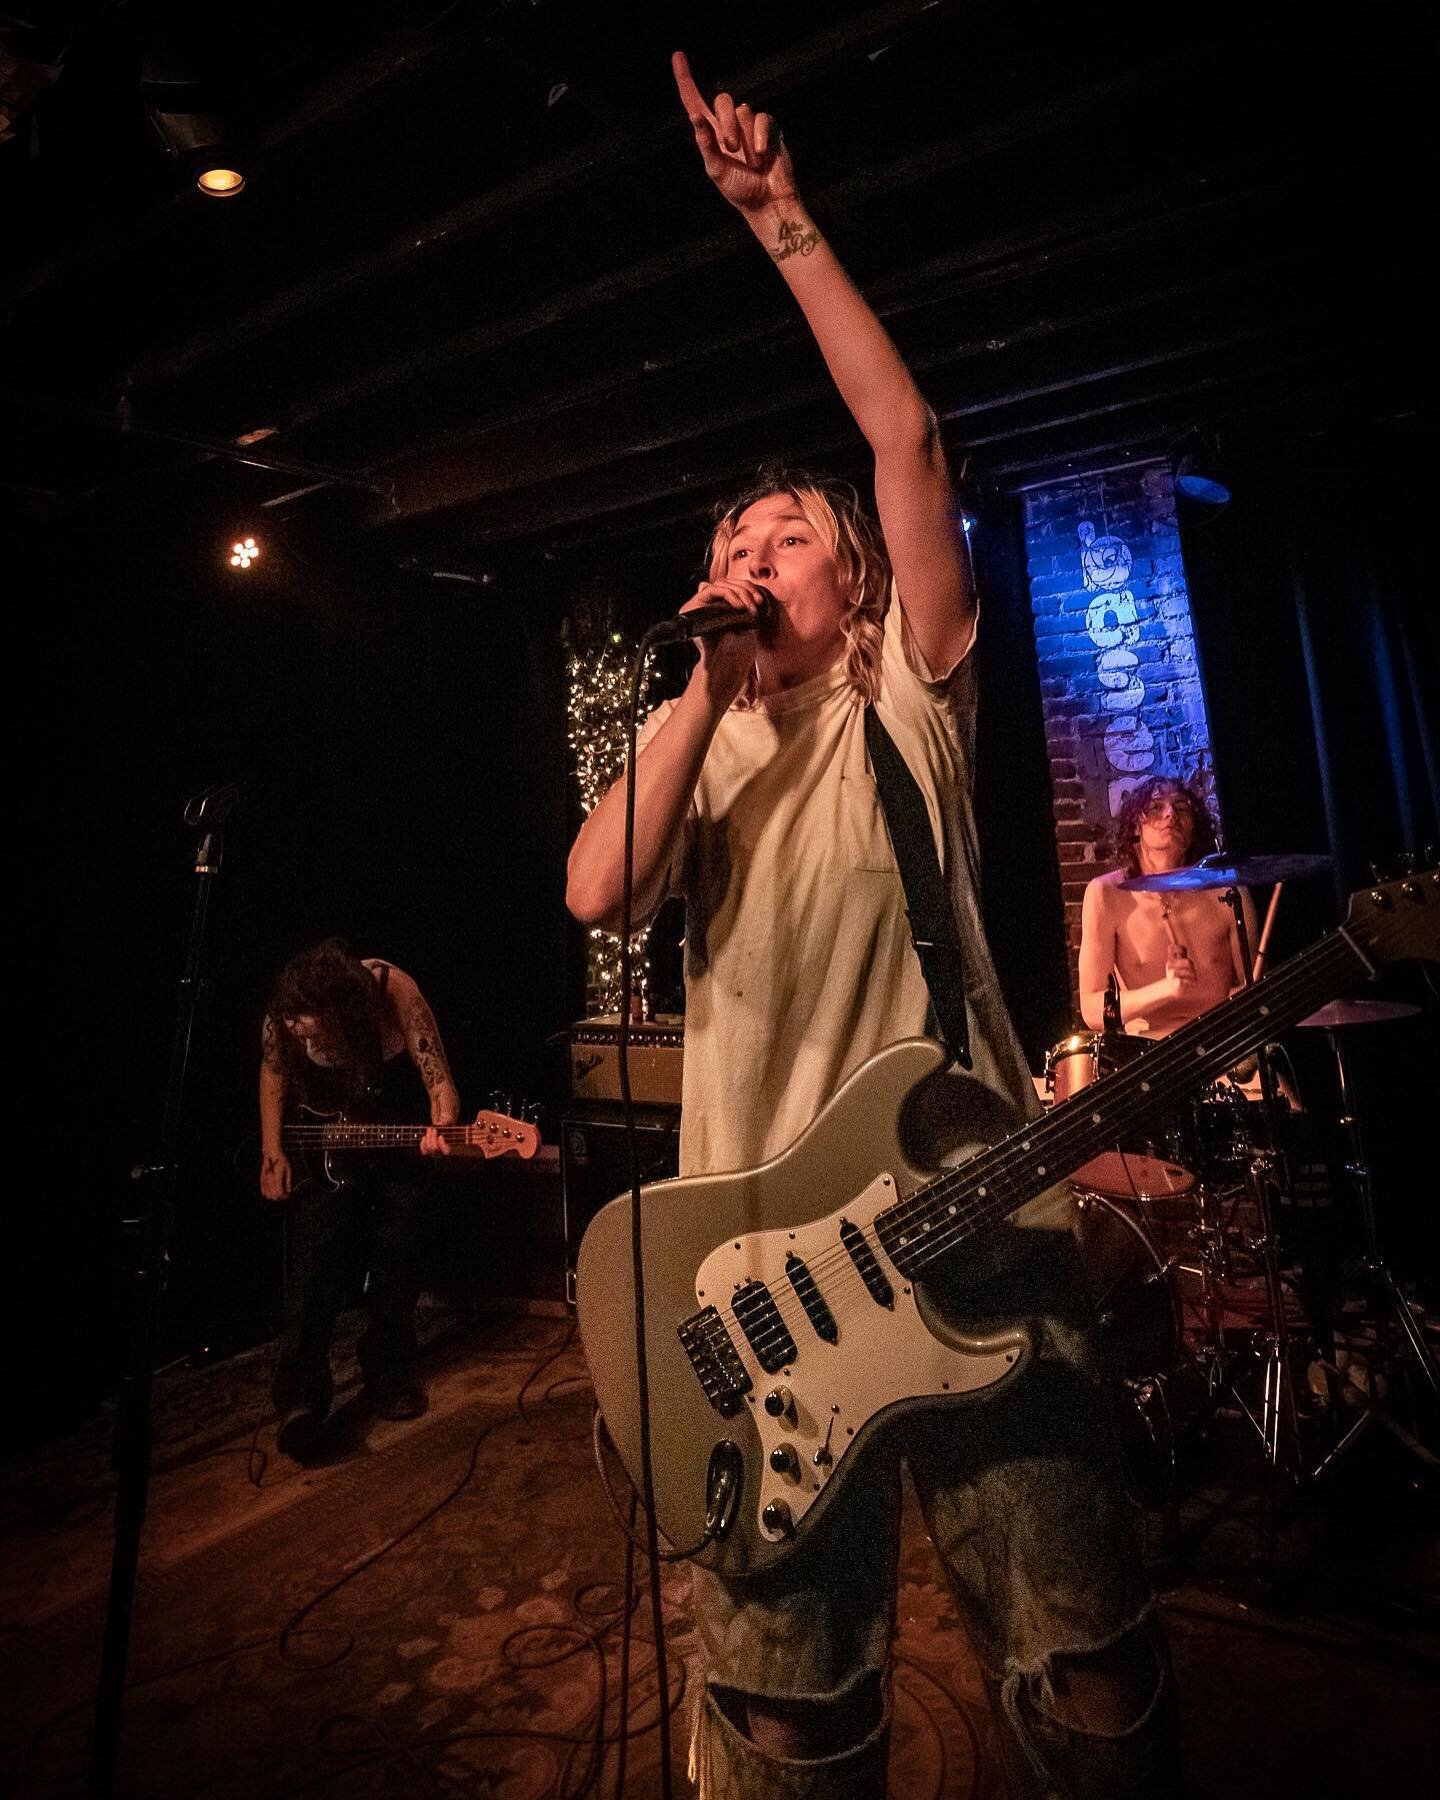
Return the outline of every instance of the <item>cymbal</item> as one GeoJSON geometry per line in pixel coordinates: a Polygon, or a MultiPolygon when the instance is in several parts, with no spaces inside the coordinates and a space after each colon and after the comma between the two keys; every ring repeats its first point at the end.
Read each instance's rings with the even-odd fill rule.
{"type": "Polygon", "coordinates": [[[1417,1014],[1421,1008],[1413,1004],[1369,999],[1342,1000],[1330,1003],[1300,1021],[1300,1027],[1333,1029],[1385,1022],[1417,1014]]]}
{"type": "Polygon", "coordinates": [[[1236,886],[1258,886],[1305,878],[1324,872],[1332,866],[1328,855],[1294,853],[1258,855],[1233,859],[1219,853],[1203,859],[1195,865],[1131,878],[1116,884],[1123,892],[1164,892],[1218,890],[1236,886]]]}

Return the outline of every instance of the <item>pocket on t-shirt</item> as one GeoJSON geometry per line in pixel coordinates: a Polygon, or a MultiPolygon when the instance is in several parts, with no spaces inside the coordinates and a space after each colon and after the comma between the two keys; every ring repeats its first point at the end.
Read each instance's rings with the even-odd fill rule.
{"type": "Polygon", "coordinates": [[[855,869],[898,874],[898,867],[873,776],[868,775],[842,776],[842,804],[847,845],[851,866],[855,869]]]}

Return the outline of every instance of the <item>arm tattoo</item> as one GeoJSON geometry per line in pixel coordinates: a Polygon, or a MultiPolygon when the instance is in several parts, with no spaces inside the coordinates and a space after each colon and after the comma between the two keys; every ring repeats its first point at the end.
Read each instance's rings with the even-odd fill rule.
{"type": "Polygon", "coordinates": [[[279,1073],[282,1067],[280,1051],[279,1033],[273,1016],[267,1014],[262,1025],[262,1061],[264,1066],[273,1072],[279,1073]]]}
{"type": "Polygon", "coordinates": [[[777,245],[770,253],[774,262],[779,263],[796,254],[807,256],[813,252],[819,241],[818,229],[813,226],[807,228],[798,221],[781,219],[777,245]]]}
{"type": "Polygon", "coordinates": [[[281,1158],[277,1156],[267,1155],[264,1158],[264,1172],[268,1174],[275,1172],[279,1165],[281,1158]]]}
{"type": "Polygon", "coordinates": [[[436,1023],[426,1002],[417,990],[406,1006],[404,1024],[412,1058],[420,1072],[427,1091],[432,1093],[450,1081],[451,1077],[436,1023]]]}

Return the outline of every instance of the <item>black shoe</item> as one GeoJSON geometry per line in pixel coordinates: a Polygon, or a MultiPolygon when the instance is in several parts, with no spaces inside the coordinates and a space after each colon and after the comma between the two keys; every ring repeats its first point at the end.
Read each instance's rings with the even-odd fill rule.
{"type": "Polygon", "coordinates": [[[376,1397],[372,1402],[374,1412],[381,1418],[394,1421],[410,1420],[422,1416],[428,1409],[428,1398],[424,1391],[418,1388],[407,1387],[376,1397]]]}
{"type": "Polygon", "coordinates": [[[284,1419],[277,1435],[277,1447],[282,1454],[302,1463],[312,1459],[320,1449],[324,1432],[325,1414],[311,1407],[298,1407],[291,1410],[284,1419]]]}

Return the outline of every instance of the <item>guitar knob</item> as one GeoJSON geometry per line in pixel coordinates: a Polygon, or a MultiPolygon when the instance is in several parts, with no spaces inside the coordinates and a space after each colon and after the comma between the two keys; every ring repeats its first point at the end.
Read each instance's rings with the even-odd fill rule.
{"type": "Polygon", "coordinates": [[[763,1527],[769,1532],[776,1535],[789,1536],[793,1531],[793,1521],[790,1509],[786,1502],[777,1499],[769,1501],[762,1510],[761,1519],[763,1527]]]}
{"type": "Polygon", "coordinates": [[[794,1413],[793,1395],[787,1387],[780,1386],[769,1391],[765,1396],[764,1405],[766,1413],[773,1417],[791,1417],[794,1413]]]}
{"type": "Polygon", "coordinates": [[[770,1452],[769,1463],[773,1471],[792,1479],[798,1479],[800,1470],[798,1457],[795,1448],[786,1442],[778,1445],[770,1452]]]}

